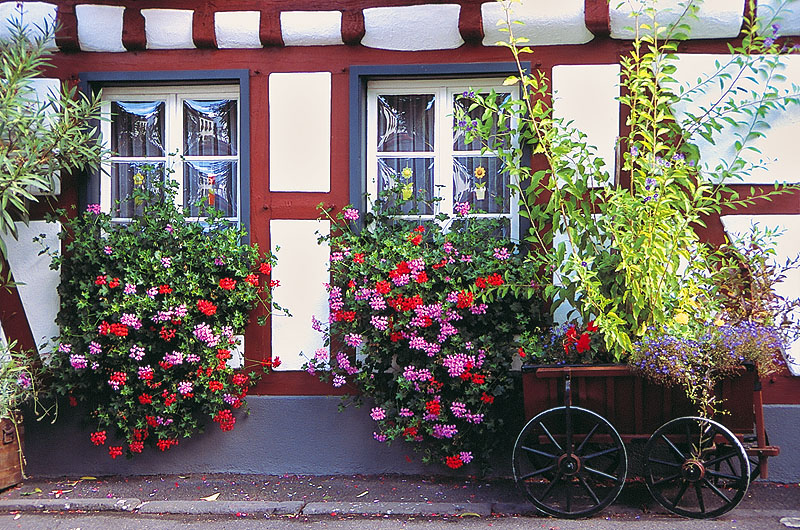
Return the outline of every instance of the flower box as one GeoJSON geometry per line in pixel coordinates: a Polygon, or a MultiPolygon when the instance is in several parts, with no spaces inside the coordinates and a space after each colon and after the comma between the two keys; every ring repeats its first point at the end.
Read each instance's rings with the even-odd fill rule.
{"type": "MultiPolygon", "coordinates": [[[[663,424],[676,417],[697,415],[697,410],[687,398],[682,386],[665,387],[651,382],[626,365],[581,366],[575,365],[558,366],[526,366],[523,372],[523,384],[525,415],[530,418],[545,410],[564,405],[564,377],[569,376],[571,381],[571,404],[591,410],[601,415],[614,425],[625,440],[648,437],[663,424]]],[[[716,419],[735,433],[754,433],[754,394],[752,390],[756,382],[756,371],[742,370],[735,376],[724,380],[717,388],[717,395],[723,399],[722,407],[727,413],[716,419]]]]}
{"type": "Polygon", "coordinates": [[[20,424],[15,428],[14,424],[8,419],[2,419],[0,422],[0,491],[20,483],[23,479],[21,448],[22,425],[20,424]]]}

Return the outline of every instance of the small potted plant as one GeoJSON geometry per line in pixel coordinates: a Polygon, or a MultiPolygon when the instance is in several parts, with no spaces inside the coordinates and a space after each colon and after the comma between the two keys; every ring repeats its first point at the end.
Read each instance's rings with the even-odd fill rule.
{"type": "Polygon", "coordinates": [[[32,353],[20,350],[16,342],[6,343],[4,336],[0,335],[0,385],[0,490],[17,484],[23,480],[25,463],[22,444],[22,420],[20,410],[26,403],[33,402],[38,407],[37,397],[40,377],[39,362],[32,353]]]}

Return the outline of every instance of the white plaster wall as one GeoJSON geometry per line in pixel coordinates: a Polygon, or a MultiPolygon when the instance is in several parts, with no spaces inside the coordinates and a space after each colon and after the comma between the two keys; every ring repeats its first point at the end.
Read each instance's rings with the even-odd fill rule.
{"type": "MultiPolygon", "coordinates": [[[[26,29],[26,34],[30,37],[35,37],[43,34],[40,28],[52,28],[55,24],[57,13],[57,5],[43,2],[26,2],[8,1],[0,3],[0,40],[8,39],[11,34],[11,20],[19,21],[26,29]]],[[[57,49],[54,37],[47,42],[47,47],[53,50],[57,49]]]]}
{"type": "MultiPolygon", "coordinates": [[[[756,225],[763,229],[781,229],[782,233],[777,238],[775,242],[776,255],[773,257],[776,263],[781,264],[800,255],[800,214],[795,215],[730,215],[721,217],[724,228],[732,239],[738,236],[743,236],[749,233],[751,225],[756,225]]],[[[800,298],[800,270],[794,269],[786,273],[784,281],[778,284],[775,289],[777,294],[788,299],[800,298]]],[[[800,340],[796,340],[791,346],[788,353],[790,357],[789,368],[794,375],[800,376],[800,340]]],[[[800,310],[795,310],[792,317],[796,322],[800,317],[800,310]]]]}
{"type": "Polygon", "coordinates": [[[800,35],[800,1],[794,0],[759,0],[757,4],[757,16],[763,20],[763,27],[766,33],[772,34],[772,24],[778,24],[780,27],[777,35],[800,35]]]}
{"type": "MultiPolygon", "coordinates": [[[[642,10],[653,2],[658,12],[656,18],[658,24],[665,26],[676,22],[684,11],[681,5],[685,0],[610,0],[609,7],[611,37],[619,39],[631,39],[635,34],[633,29],[636,25],[635,18],[631,17],[631,13],[641,13],[640,24],[651,24],[652,20],[642,10]]],[[[697,39],[712,38],[732,38],[738,36],[743,20],[744,0],[704,0],[700,6],[697,18],[693,20],[686,19],[690,26],[690,36],[697,39]]]]}
{"type": "Polygon", "coordinates": [[[59,330],[55,322],[59,307],[59,298],[57,292],[59,281],[59,271],[49,270],[50,258],[47,254],[38,255],[42,247],[32,241],[33,237],[45,234],[47,243],[60,251],[60,241],[57,237],[62,225],[56,223],[48,223],[44,221],[31,221],[29,227],[22,223],[16,223],[18,240],[7,234],[1,235],[7,247],[7,258],[15,281],[19,284],[17,288],[34,340],[41,354],[53,351],[49,345],[41,346],[52,337],[58,335],[59,330]]]}
{"type": "MultiPolygon", "coordinates": [[[[57,108],[50,104],[53,99],[56,103],[60,100],[61,86],[61,80],[54,78],[36,78],[31,80],[30,86],[33,88],[33,93],[29,96],[40,105],[45,105],[44,113],[48,118],[46,125],[51,125],[51,117],[57,108]]],[[[47,193],[31,190],[34,195],[60,195],[61,189],[60,170],[56,170],[53,175],[52,186],[52,192],[47,193]]]]}
{"type": "Polygon", "coordinates": [[[281,30],[283,42],[287,46],[339,45],[343,44],[341,33],[342,12],[338,11],[286,11],[280,13],[281,30]]]}
{"type": "Polygon", "coordinates": [[[282,363],[277,370],[299,370],[306,359],[301,356],[301,352],[311,359],[318,348],[324,347],[323,335],[311,328],[312,317],[327,323],[329,312],[325,284],[329,282],[328,263],[330,254],[328,245],[317,245],[317,232],[326,236],[330,229],[329,221],[309,220],[271,220],[270,225],[270,237],[273,250],[277,255],[278,260],[271,277],[281,283],[273,292],[275,302],[288,310],[292,316],[272,314],[272,355],[281,359],[282,363]]]}
{"type": "MultiPolygon", "coordinates": [[[[593,40],[593,34],[586,28],[585,17],[584,0],[522,0],[521,3],[511,3],[511,22],[518,21],[523,25],[514,24],[512,27],[515,37],[524,37],[531,41],[525,44],[534,45],[581,44],[593,40]]],[[[500,30],[507,27],[505,23],[501,25],[496,24],[501,20],[505,21],[506,17],[501,4],[497,2],[486,2],[481,5],[481,10],[484,33],[483,44],[489,46],[508,41],[509,34],[500,30]]]]}
{"type": "Polygon", "coordinates": [[[464,43],[458,28],[460,6],[456,4],[427,4],[414,6],[386,7],[367,8],[363,10],[365,25],[365,35],[361,42],[362,45],[373,48],[407,51],[450,49],[458,48],[464,43]]]}
{"type": "Polygon", "coordinates": [[[261,11],[231,11],[229,12],[215,12],[214,16],[215,24],[215,33],[218,48],[258,48],[262,47],[259,35],[261,11]]]}
{"type": "Polygon", "coordinates": [[[74,6],[77,19],[77,28],[79,44],[82,51],[103,52],[122,52],[126,51],[122,41],[124,7],[120,6],[90,5],[85,4],[74,6]]]}
{"type": "Polygon", "coordinates": [[[615,164],[616,141],[619,134],[619,103],[616,99],[619,95],[619,78],[620,68],[618,64],[606,65],[555,65],[552,72],[553,104],[554,117],[563,119],[567,122],[571,122],[571,126],[587,135],[586,143],[597,148],[596,155],[605,162],[605,171],[614,176],[615,164]],[[590,87],[591,94],[587,95],[587,87],[590,87]]]}
{"type": "Polygon", "coordinates": [[[270,191],[326,192],[330,191],[331,88],[331,72],[306,72],[302,73],[272,73],[269,77],[269,141],[270,191]]]}
{"type": "MultiPolygon", "coordinates": [[[[765,118],[771,126],[768,130],[761,128],[767,137],[752,140],[746,143],[759,151],[746,150],[742,154],[744,160],[758,165],[742,182],[751,183],[800,182],[800,150],[797,142],[800,137],[800,105],[794,104],[783,110],[778,109],[768,112],[765,118]]],[[[730,55],[681,54],[677,63],[678,70],[673,77],[688,89],[697,85],[696,78],[706,76],[718,70],[715,63],[722,65],[719,69],[736,78],[741,68],[730,62],[730,55]]],[[[693,139],[700,149],[702,166],[711,171],[723,161],[729,163],[735,159],[735,132],[744,133],[748,128],[725,127],[727,132],[715,134],[713,144],[696,135],[693,139]]],[[[774,73],[784,76],[783,80],[774,76],[768,81],[755,82],[747,79],[749,72],[742,76],[739,85],[748,90],[754,90],[761,95],[767,86],[778,91],[793,93],[792,83],[800,79],[800,56],[782,56],[780,66],[774,73]]],[[[730,88],[730,82],[724,82],[721,88],[717,81],[708,84],[704,92],[695,91],[688,97],[689,101],[676,106],[676,114],[679,119],[684,120],[687,112],[697,115],[721,97],[723,90],[730,88]]],[[[744,101],[752,101],[751,97],[736,95],[744,101]]],[[[746,115],[740,114],[736,119],[745,119],[746,115]]]]}
{"type": "Polygon", "coordinates": [[[141,13],[145,20],[145,32],[148,49],[180,49],[195,48],[192,36],[192,28],[193,10],[167,9],[142,9],[141,13]]]}

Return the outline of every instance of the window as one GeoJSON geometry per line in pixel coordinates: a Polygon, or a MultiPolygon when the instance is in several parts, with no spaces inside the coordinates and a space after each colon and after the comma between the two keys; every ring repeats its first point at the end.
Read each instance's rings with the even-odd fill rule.
{"type": "Polygon", "coordinates": [[[502,96],[511,97],[511,88],[502,86],[503,78],[479,79],[404,80],[386,79],[368,81],[366,92],[366,147],[365,190],[371,199],[386,189],[402,186],[403,196],[414,198],[403,207],[407,212],[416,207],[423,218],[431,218],[441,212],[452,213],[455,203],[469,203],[476,216],[503,218],[511,236],[517,237],[519,230],[517,201],[511,196],[508,179],[499,160],[488,154],[482,154],[479,141],[467,143],[462,132],[455,130],[454,112],[457,105],[464,105],[457,97],[468,90],[487,93],[492,89],[502,96]],[[433,205],[415,200],[420,192],[427,198],[440,198],[433,205]]]}
{"type": "Polygon", "coordinates": [[[237,221],[240,217],[240,111],[238,86],[106,87],[103,92],[103,113],[110,118],[102,123],[101,130],[105,145],[114,153],[104,168],[107,176],[100,181],[100,202],[102,209],[120,219],[131,218],[136,206],[128,198],[134,186],[142,184],[147,173],[145,167],[153,168],[150,174],[161,176],[166,174],[177,182],[179,205],[190,208],[190,216],[201,216],[196,204],[201,199],[221,210],[226,218],[237,221]]]}

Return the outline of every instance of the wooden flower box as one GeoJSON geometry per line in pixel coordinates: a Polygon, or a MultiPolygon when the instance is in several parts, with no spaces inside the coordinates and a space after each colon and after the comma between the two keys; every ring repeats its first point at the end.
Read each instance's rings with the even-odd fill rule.
{"type": "MultiPolygon", "coordinates": [[[[11,420],[7,419],[0,420],[0,491],[20,483],[23,479],[23,471],[21,463],[21,441],[18,437],[18,432],[11,420]]],[[[20,438],[22,435],[22,426],[20,422],[18,426],[20,438]]]]}
{"type": "MultiPolygon", "coordinates": [[[[697,409],[691,404],[680,386],[666,387],[650,382],[625,365],[584,366],[565,365],[561,366],[526,366],[523,372],[523,384],[525,415],[530,419],[544,410],[564,405],[565,377],[569,375],[571,382],[571,404],[594,411],[610,421],[626,441],[636,438],[648,437],[663,424],[676,417],[697,415],[697,409]]],[[[727,413],[719,415],[716,419],[735,433],[754,433],[754,413],[761,414],[761,403],[754,410],[754,396],[761,395],[753,392],[756,381],[756,371],[742,370],[738,375],[724,380],[719,386],[718,394],[723,400],[722,407],[727,413]]]]}

